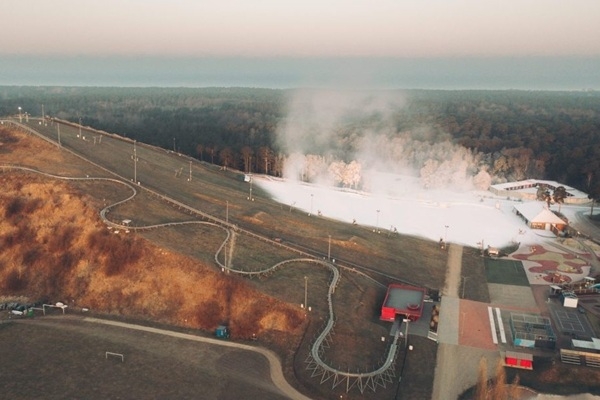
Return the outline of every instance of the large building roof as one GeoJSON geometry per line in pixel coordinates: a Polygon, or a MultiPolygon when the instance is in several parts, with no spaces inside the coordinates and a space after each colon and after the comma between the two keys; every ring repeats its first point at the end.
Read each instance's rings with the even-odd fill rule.
{"type": "Polygon", "coordinates": [[[551,188],[555,188],[561,186],[565,188],[568,197],[583,199],[588,199],[588,194],[579,190],[564,184],[555,181],[532,179],[528,179],[526,180],[509,182],[492,185],[489,187],[494,191],[510,191],[533,194],[536,194],[538,186],[543,185],[551,188]]]}

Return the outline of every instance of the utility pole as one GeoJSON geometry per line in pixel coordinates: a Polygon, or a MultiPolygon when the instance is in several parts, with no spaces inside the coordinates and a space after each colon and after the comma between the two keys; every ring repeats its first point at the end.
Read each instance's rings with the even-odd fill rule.
{"type": "Polygon", "coordinates": [[[58,145],[59,149],[61,147],[60,130],[60,125],[61,124],[57,123],[58,140],[58,145]]]}
{"type": "Polygon", "coordinates": [[[304,302],[304,306],[306,310],[308,310],[307,299],[307,283],[308,279],[306,275],[304,278],[305,284],[304,302]]]}
{"type": "Polygon", "coordinates": [[[192,161],[189,161],[189,177],[188,181],[192,182],[192,161]]]}
{"type": "Polygon", "coordinates": [[[328,235],[328,240],[329,238],[328,245],[328,260],[331,260],[331,235],[328,235]]]}
{"type": "Polygon", "coordinates": [[[403,321],[405,324],[405,348],[407,347],[408,343],[408,331],[410,319],[406,318],[404,318],[403,321]]]}
{"type": "Polygon", "coordinates": [[[251,174],[249,174],[249,185],[250,183],[249,190],[249,195],[248,200],[253,201],[254,201],[252,194],[252,191],[253,179],[251,174]]]}
{"type": "Polygon", "coordinates": [[[134,163],[134,183],[137,184],[137,163],[138,159],[136,149],[136,140],[134,140],[133,157],[132,156],[134,163]]]}

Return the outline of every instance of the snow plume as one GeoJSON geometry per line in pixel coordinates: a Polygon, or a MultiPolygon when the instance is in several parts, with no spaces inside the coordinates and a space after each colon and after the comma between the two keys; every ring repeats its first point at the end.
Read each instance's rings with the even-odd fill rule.
{"type": "Polygon", "coordinates": [[[288,154],[284,166],[284,177],[321,184],[367,190],[373,192],[384,192],[389,190],[391,183],[380,180],[381,172],[419,177],[421,186],[428,189],[449,188],[460,190],[478,189],[486,190],[491,182],[481,155],[458,145],[453,144],[449,135],[417,122],[404,112],[405,98],[400,92],[325,91],[296,91],[289,101],[286,121],[278,129],[279,146],[288,154]],[[406,126],[409,120],[411,128],[399,130],[398,126],[406,126]]]}

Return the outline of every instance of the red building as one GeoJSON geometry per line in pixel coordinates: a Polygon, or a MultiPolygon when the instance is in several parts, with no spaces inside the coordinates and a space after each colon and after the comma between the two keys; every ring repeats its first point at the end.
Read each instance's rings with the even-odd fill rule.
{"type": "Polygon", "coordinates": [[[401,315],[403,318],[407,318],[414,321],[421,317],[423,310],[423,304],[426,292],[426,289],[412,286],[397,284],[390,284],[382,307],[380,319],[386,321],[394,321],[397,315],[401,315]]]}

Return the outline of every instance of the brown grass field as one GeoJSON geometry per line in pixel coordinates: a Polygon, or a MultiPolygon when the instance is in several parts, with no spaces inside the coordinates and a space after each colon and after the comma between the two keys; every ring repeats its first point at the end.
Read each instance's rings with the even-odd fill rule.
{"type": "MultiPolygon", "coordinates": [[[[297,262],[261,279],[245,279],[220,273],[213,256],[225,237],[224,230],[200,224],[152,229],[126,235],[108,235],[97,214],[101,207],[129,196],[128,188],[101,182],[71,183],[6,169],[2,173],[3,187],[9,188],[0,203],[4,210],[15,198],[28,199],[23,207],[30,207],[26,221],[12,221],[12,225],[0,225],[0,234],[14,246],[0,256],[0,289],[4,295],[67,300],[109,316],[165,324],[177,329],[192,329],[210,333],[219,322],[228,321],[237,340],[258,334],[258,343],[279,353],[288,381],[314,399],[353,398],[374,399],[395,397],[398,384],[394,383],[373,393],[345,392],[344,388],[331,389],[331,383],[311,378],[304,364],[311,343],[326,321],[326,293],[330,276],[326,269],[297,262]],[[305,276],[308,287],[308,304],[313,309],[305,316],[299,305],[304,302],[305,276]],[[19,233],[17,227],[26,225],[46,234],[34,234],[26,229],[19,233]],[[50,233],[59,232],[61,240],[50,239],[50,233]],[[47,256],[53,263],[36,261],[47,256]]],[[[391,325],[377,320],[386,285],[395,281],[406,281],[439,290],[444,282],[447,254],[435,243],[410,236],[375,234],[370,229],[307,215],[271,201],[258,187],[254,187],[255,202],[247,201],[248,187],[239,173],[193,161],[192,182],[188,181],[189,159],[165,150],[152,149],[137,143],[137,177],[141,185],[224,220],[227,212],[229,221],[245,229],[324,257],[330,233],[332,237],[331,255],[342,265],[363,267],[381,286],[345,269],[335,295],[336,326],[333,342],[325,357],[333,366],[351,370],[369,370],[380,363],[386,349],[380,338],[387,335],[391,325]]],[[[0,134],[0,163],[30,167],[59,175],[112,177],[109,173],[33,136],[3,130],[0,134]]],[[[132,143],[107,136],[97,145],[76,137],[77,129],[61,125],[61,143],[127,179],[133,178],[132,143]]],[[[398,399],[430,398],[437,345],[426,339],[415,337],[416,350],[409,355],[398,399]]],[[[143,191],[135,199],[110,211],[112,221],[131,219],[134,227],[177,221],[200,220],[143,191]]],[[[297,256],[282,246],[237,234],[229,262],[242,269],[257,270],[297,256]]],[[[185,375],[186,364],[178,365],[177,356],[162,355],[158,362],[166,368],[119,370],[119,375],[132,381],[130,392],[144,396],[148,380],[167,385],[192,385],[185,375]]],[[[477,251],[467,248],[463,256],[463,274],[470,276],[464,297],[479,301],[489,301],[481,259],[477,251]]],[[[76,351],[69,352],[69,362],[81,368],[92,357],[84,350],[99,334],[68,335],[58,326],[53,330],[58,344],[66,338],[76,351]]],[[[13,339],[2,340],[2,349],[30,328],[33,342],[38,337],[32,324],[0,325],[0,332],[13,339]]],[[[99,380],[92,392],[83,392],[83,398],[115,398],[108,380],[99,380]]],[[[36,347],[37,357],[62,359],[63,346],[36,347]]],[[[136,345],[151,353],[154,342],[137,338],[136,345]]],[[[245,384],[237,387],[234,379],[228,382],[234,393],[244,393],[245,384]]],[[[56,127],[34,127],[55,138],[56,127]]],[[[27,352],[22,370],[36,363],[27,352]]],[[[86,378],[73,374],[73,386],[86,378]]],[[[403,351],[398,354],[398,368],[402,368],[403,351]]],[[[208,394],[202,398],[230,398],[208,394]]],[[[85,136],[97,135],[84,129],[85,136]]],[[[12,394],[20,393],[15,385],[12,394]]]]}

